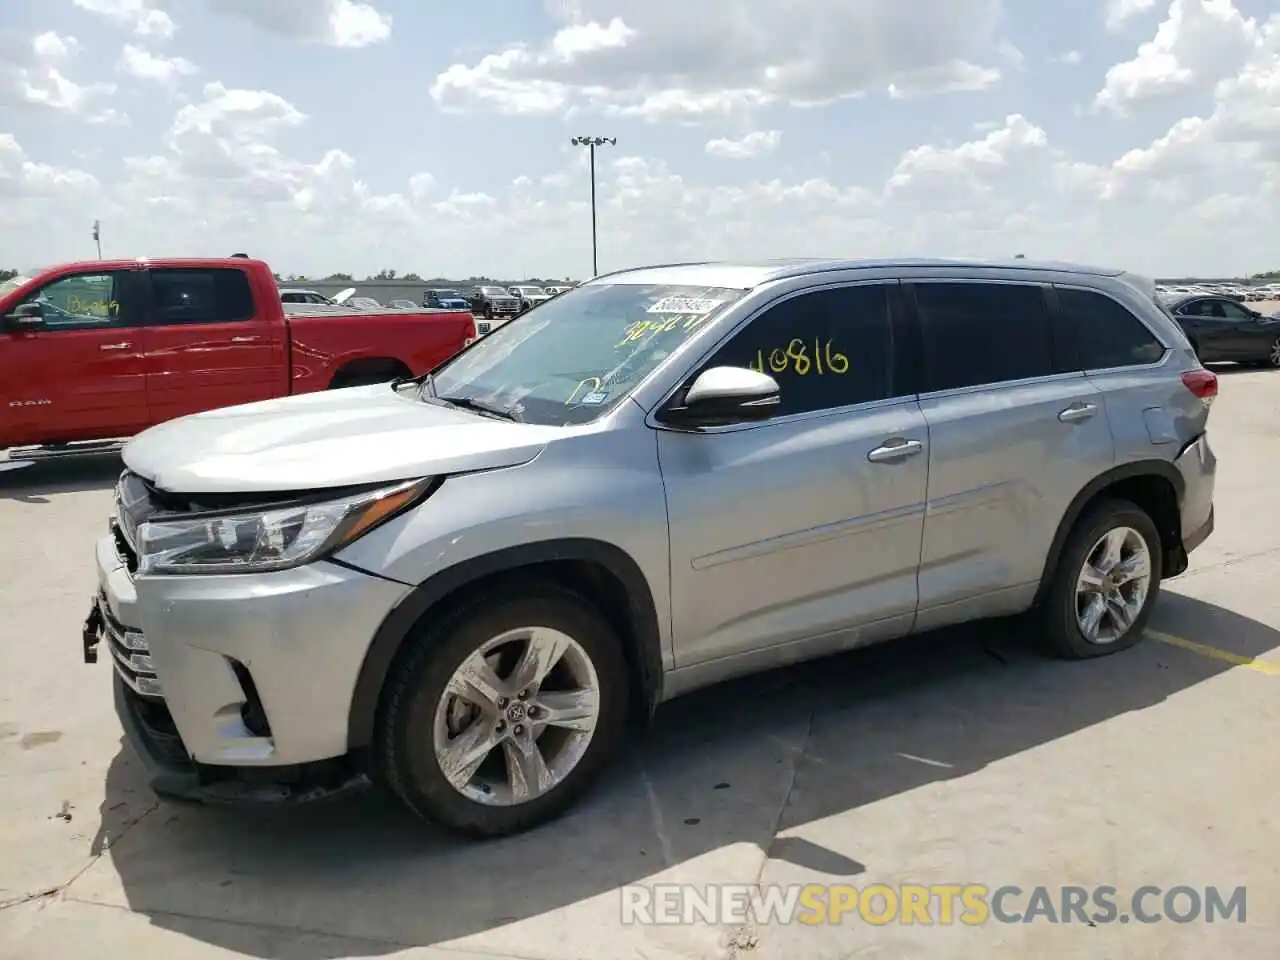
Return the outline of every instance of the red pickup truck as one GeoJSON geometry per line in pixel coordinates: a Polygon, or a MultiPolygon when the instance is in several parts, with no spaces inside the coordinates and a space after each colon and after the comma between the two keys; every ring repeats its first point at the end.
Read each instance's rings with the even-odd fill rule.
{"type": "Polygon", "coordinates": [[[62,265],[0,284],[0,449],[124,438],[163,421],[211,409],[301,393],[374,383],[427,372],[456,353],[477,335],[470,311],[440,309],[335,312],[334,307],[285,312],[272,271],[265,262],[246,258],[97,261],[62,265]]]}

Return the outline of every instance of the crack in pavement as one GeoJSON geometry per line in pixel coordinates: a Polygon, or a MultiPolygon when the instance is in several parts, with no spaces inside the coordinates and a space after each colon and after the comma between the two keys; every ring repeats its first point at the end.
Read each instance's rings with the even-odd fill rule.
{"type": "Polygon", "coordinates": [[[160,805],[158,801],[153,803],[134,819],[123,821],[113,842],[104,840],[96,851],[91,851],[88,861],[65,882],[25,895],[0,902],[0,911],[59,896],[64,893],[90,869],[101,860],[105,853],[137,825],[157,810],[160,805]]]}
{"type": "MultiPolygon", "coordinates": [[[[768,864],[773,843],[777,839],[785,814],[789,808],[801,767],[809,758],[809,749],[814,733],[817,710],[809,710],[804,736],[798,748],[793,749],[789,780],[781,803],[775,816],[767,843],[763,851],[758,870],[752,885],[761,896],[763,876],[768,864]]],[[[755,914],[755,903],[748,906],[749,923],[740,927],[730,936],[727,946],[729,960],[734,960],[744,953],[753,951],[759,946],[759,918],[755,914]]]]}

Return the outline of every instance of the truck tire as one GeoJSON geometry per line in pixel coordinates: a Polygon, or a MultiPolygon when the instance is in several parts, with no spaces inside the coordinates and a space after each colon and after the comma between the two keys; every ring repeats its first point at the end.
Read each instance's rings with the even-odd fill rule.
{"type": "Polygon", "coordinates": [[[500,837],[529,829],[563,814],[598,776],[616,749],[624,730],[629,689],[626,663],[617,634],[589,600],[560,586],[533,580],[510,582],[421,625],[385,688],[379,737],[380,771],[386,782],[416,815],[453,831],[476,838],[500,837]]]}
{"type": "Polygon", "coordinates": [[[1159,592],[1162,573],[1162,548],[1159,533],[1150,516],[1136,504],[1121,499],[1106,499],[1093,506],[1078,520],[1064,546],[1048,590],[1038,612],[1041,640],[1049,653],[1067,659],[1087,659],[1116,653],[1139,643],[1159,592]]]}

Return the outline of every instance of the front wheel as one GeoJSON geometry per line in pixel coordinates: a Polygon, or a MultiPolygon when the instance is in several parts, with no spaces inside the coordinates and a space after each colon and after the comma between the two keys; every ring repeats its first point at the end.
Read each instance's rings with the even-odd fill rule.
{"type": "Polygon", "coordinates": [[[1280,337],[1277,337],[1270,346],[1267,359],[1267,364],[1274,368],[1280,368],[1280,337]]]}
{"type": "Polygon", "coordinates": [[[1115,653],[1139,643],[1159,591],[1162,569],[1161,540],[1151,517],[1135,504],[1118,499],[1100,502],[1079,520],[1066,543],[1040,611],[1043,639],[1050,653],[1069,659],[1086,659],[1115,653]]]}
{"type": "Polygon", "coordinates": [[[413,812],[446,828],[475,837],[495,837],[527,830],[564,813],[599,774],[621,738],[627,713],[628,679],[620,642],[606,620],[582,597],[554,585],[529,584],[463,607],[423,630],[390,683],[382,734],[383,769],[386,780],[413,812]]]}

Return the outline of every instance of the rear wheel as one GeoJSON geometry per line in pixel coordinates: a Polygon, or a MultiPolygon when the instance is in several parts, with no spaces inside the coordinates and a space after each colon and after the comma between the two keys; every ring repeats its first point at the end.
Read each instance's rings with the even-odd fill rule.
{"type": "Polygon", "coordinates": [[[1280,368],[1280,337],[1277,337],[1270,346],[1267,359],[1267,364],[1274,368],[1280,368]]]}
{"type": "Polygon", "coordinates": [[[1043,639],[1050,653],[1069,659],[1086,659],[1118,652],[1139,643],[1159,590],[1162,571],[1161,540],[1150,516],[1135,504],[1118,499],[1100,502],[1080,519],[1066,543],[1040,611],[1043,639]]]}
{"type": "Polygon", "coordinates": [[[620,643],[605,619],[583,597],[553,585],[527,584],[463,607],[421,632],[388,687],[382,738],[384,777],[413,812],[452,830],[476,837],[496,837],[528,829],[564,813],[599,774],[623,734],[629,686],[620,643]]]}

